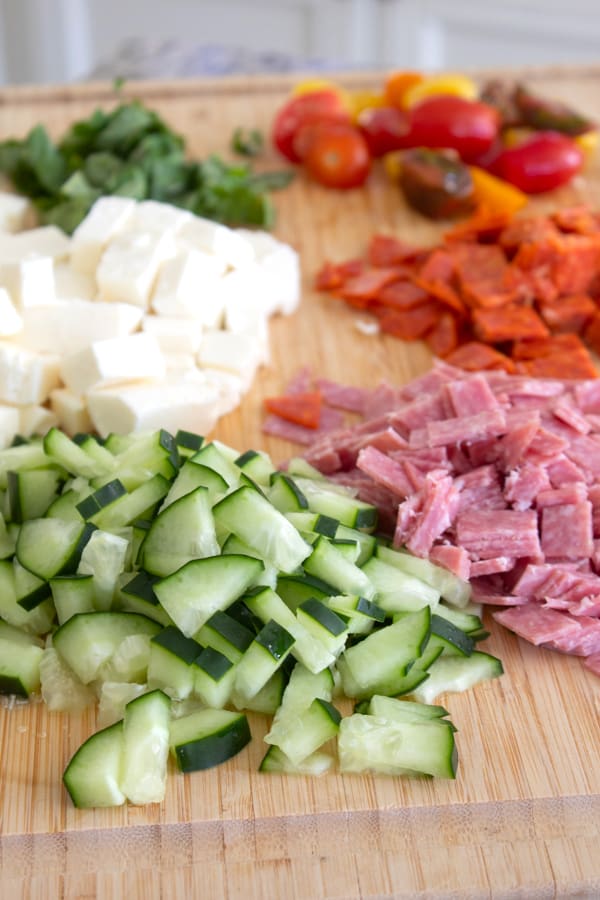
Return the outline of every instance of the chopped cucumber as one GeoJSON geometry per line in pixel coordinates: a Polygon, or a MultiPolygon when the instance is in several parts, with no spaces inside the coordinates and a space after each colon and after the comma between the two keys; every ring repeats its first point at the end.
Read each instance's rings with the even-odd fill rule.
{"type": "Polygon", "coordinates": [[[183,773],[213,767],[236,755],[249,743],[251,736],[247,718],[243,713],[226,710],[203,709],[172,721],[170,728],[170,746],[179,768],[183,773]]]}
{"type": "Polygon", "coordinates": [[[123,751],[123,722],[119,722],[95,733],[79,748],[70,761],[63,775],[63,781],[75,806],[82,808],[118,806],[124,804],[126,797],[120,785],[123,751]]]}

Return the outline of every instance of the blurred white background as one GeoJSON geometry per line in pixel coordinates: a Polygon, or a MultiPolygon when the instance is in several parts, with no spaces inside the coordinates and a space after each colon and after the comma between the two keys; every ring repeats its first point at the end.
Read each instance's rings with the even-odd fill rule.
{"type": "Polygon", "coordinates": [[[360,67],[381,68],[460,69],[531,64],[600,62],[600,0],[504,0],[500,3],[483,0],[0,0],[0,84],[59,83],[97,77],[164,77],[294,69],[360,67]]]}

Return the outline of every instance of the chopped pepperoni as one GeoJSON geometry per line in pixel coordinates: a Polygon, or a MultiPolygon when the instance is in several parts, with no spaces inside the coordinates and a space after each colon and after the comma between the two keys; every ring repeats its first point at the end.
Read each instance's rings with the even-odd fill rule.
{"type": "Polygon", "coordinates": [[[368,250],[368,259],[370,264],[376,267],[388,267],[403,263],[407,261],[413,260],[421,253],[420,248],[415,247],[406,243],[393,235],[375,234],[371,239],[368,250]]]}
{"type": "Polygon", "coordinates": [[[308,428],[317,429],[320,423],[322,403],[322,397],[320,391],[307,391],[266,398],[264,402],[267,410],[285,420],[308,428]]]}

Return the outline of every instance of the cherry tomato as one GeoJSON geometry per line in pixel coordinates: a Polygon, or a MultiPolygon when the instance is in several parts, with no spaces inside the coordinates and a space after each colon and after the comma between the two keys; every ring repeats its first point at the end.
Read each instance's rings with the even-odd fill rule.
{"type": "Polygon", "coordinates": [[[328,123],[315,128],[304,157],[304,163],[307,171],[312,178],[324,186],[342,189],[354,188],[363,184],[369,173],[371,165],[371,158],[367,144],[359,129],[351,125],[343,126],[338,122],[331,128],[328,123]]]}
{"type": "Polygon", "coordinates": [[[446,148],[455,150],[465,162],[469,162],[482,156],[493,144],[499,131],[499,115],[496,109],[480,102],[453,95],[436,95],[423,100],[410,110],[411,135],[412,145],[439,149],[446,148]]]}
{"type": "Polygon", "coordinates": [[[568,182],[582,168],[584,161],[584,153],[572,138],[557,132],[537,132],[531,137],[518,145],[504,150],[494,162],[494,172],[511,184],[528,194],[536,194],[552,190],[568,182]]]}
{"type": "Polygon", "coordinates": [[[380,157],[387,153],[408,147],[407,140],[410,134],[410,125],[408,115],[399,108],[391,106],[365,108],[358,116],[357,123],[367,142],[372,157],[380,157]]]}
{"type": "Polygon", "coordinates": [[[322,89],[292,96],[277,113],[274,120],[272,130],[272,141],[281,154],[292,162],[299,162],[299,158],[294,148],[294,140],[296,133],[301,126],[309,122],[336,120],[337,121],[349,121],[349,114],[339,93],[329,89],[322,89]]]}

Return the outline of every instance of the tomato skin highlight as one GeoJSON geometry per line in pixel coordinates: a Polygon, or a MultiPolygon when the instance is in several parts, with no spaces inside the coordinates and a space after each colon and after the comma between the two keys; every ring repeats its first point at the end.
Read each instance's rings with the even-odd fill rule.
{"type": "Polygon", "coordinates": [[[307,172],[312,179],[325,186],[344,190],[361,186],[367,178],[371,168],[371,157],[367,143],[359,129],[350,125],[344,128],[338,122],[332,129],[325,123],[315,129],[303,160],[307,172]]]}
{"type": "Polygon", "coordinates": [[[411,147],[419,146],[440,149],[446,148],[455,150],[465,162],[474,161],[482,156],[493,146],[499,131],[499,116],[498,111],[484,103],[453,95],[436,95],[423,100],[410,110],[410,133],[411,147]]]}
{"type": "Polygon", "coordinates": [[[585,157],[583,152],[573,139],[557,132],[537,132],[530,138],[518,145],[503,151],[495,161],[494,171],[506,181],[528,194],[536,194],[550,191],[569,182],[573,176],[582,169],[585,157]]]}
{"type": "Polygon", "coordinates": [[[272,129],[272,141],[277,150],[290,161],[296,163],[301,161],[295,149],[294,144],[296,135],[300,128],[309,123],[332,120],[349,122],[349,112],[345,107],[339,92],[328,89],[321,89],[292,96],[277,112],[274,119],[272,129]]]}
{"type": "Polygon", "coordinates": [[[393,151],[407,148],[411,139],[410,134],[410,122],[407,113],[394,106],[369,107],[358,115],[357,123],[366,141],[372,156],[377,158],[393,151]]]}

